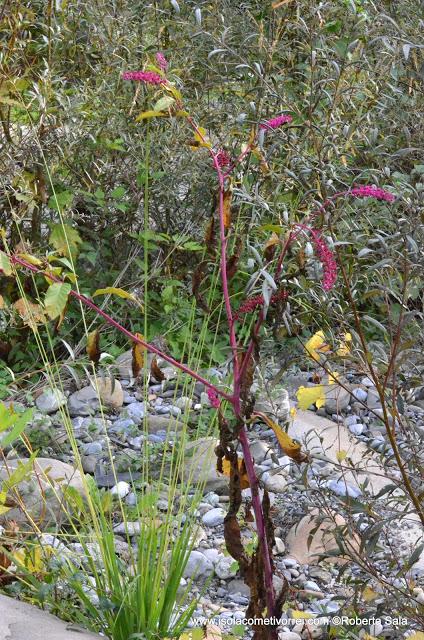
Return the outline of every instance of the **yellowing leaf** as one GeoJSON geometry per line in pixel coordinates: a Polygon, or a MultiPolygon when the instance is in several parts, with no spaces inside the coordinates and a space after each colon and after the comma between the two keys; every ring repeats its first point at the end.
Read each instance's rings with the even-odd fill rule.
{"type": "Polygon", "coordinates": [[[301,386],[298,390],[296,395],[298,400],[298,405],[299,409],[303,410],[307,410],[310,405],[315,404],[317,408],[324,406],[325,402],[325,391],[323,385],[316,385],[312,387],[307,387],[301,386]]]}
{"type": "Polygon", "coordinates": [[[424,633],[422,632],[417,632],[410,636],[408,636],[408,640],[424,640],[424,633]]]}
{"type": "MultiPolygon", "coordinates": [[[[132,369],[134,378],[137,378],[144,365],[144,360],[146,348],[138,343],[134,342],[132,348],[132,369]]],[[[144,336],[142,334],[136,333],[135,336],[141,340],[144,340],[144,336]]]]}
{"type": "Polygon", "coordinates": [[[4,299],[2,295],[0,295],[0,309],[2,309],[6,306],[5,303],[4,299]]]}
{"type": "Polygon", "coordinates": [[[292,407],[290,410],[290,416],[294,419],[296,416],[297,415],[297,411],[295,407],[292,407]]]}
{"type": "Polygon", "coordinates": [[[339,373],[337,372],[330,372],[328,376],[328,381],[330,385],[335,384],[336,384],[339,378],[339,373]]]}
{"type": "Polygon", "coordinates": [[[325,340],[324,332],[320,330],[313,335],[305,344],[305,348],[308,353],[314,360],[319,361],[320,359],[320,353],[323,353],[329,351],[329,347],[325,340]]]}
{"type": "Polygon", "coordinates": [[[93,297],[100,295],[115,295],[119,297],[124,299],[128,299],[135,302],[141,306],[136,297],[130,293],[120,288],[112,287],[105,287],[107,288],[98,289],[93,293],[93,297]]]}
{"type": "Polygon", "coordinates": [[[154,111],[157,111],[162,112],[167,110],[175,103],[175,99],[173,97],[169,96],[164,96],[157,101],[154,106],[154,111]]]}
{"type": "Polygon", "coordinates": [[[347,451],[345,450],[340,450],[336,452],[336,457],[339,462],[342,462],[347,456],[347,451]]]}
{"type": "Polygon", "coordinates": [[[345,356],[349,355],[351,349],[349,343],[353,342],[352,341],[352,336],[349,332],[344,335],[344,338],[336,352],[337,355],[341,356],[345,356]]]}
{"type": "Polygon", "coordinates": [[[2,251],[0,251],[0,271],[3,271],[4,275],[9,276],[12,274],[12,270],[10,261],[8,256],[2,251]]]}
{"type": "Polygon", "coordinates": [[[374,591],[374,590],[367,586],[363,591],[362,593],[362,597],[365,602],[369,602],[375,599],[380,595],[374,591]]]}
{"type": "Polygon", "coordinates": [[[212,146],[208,139],[206,130],[202,127],[198,127],[197,130],[194,134],[194,141],[190,145],[191,150],[196,151],[200,147],[211,148],[212,146]]]}
{"type": "Polygon", "coordinates": [[[301,445],[290,437],[280,426],[263,413],[256,412],[252,415],[252,419],[259,418],[265,422],[269,427],[273,429],[282,450],[285,454],[294,460],[299,463],[307,460],[308,456],[301,451],[301,445]]]}
{"type": "Polygon", "coordinates": [[[17,255],[28,263],[35,266],[42,266],[42,261],[38,258],[30,254],[24,253],[20,253],[17,255]]]}
{"type": "MultiPolygon", "coordinates": [[[[248,478],[245,464],[243,458],[238,458],[238,464],[237,462],[238,469],[240,476],[240,487],[242,490],[250,487],[249,479],[248,478]]],[[[231,473],[231,462],[227,458],[223,458],[222,463],[222,472],[225,476],[230,477],[231,473]]]]}
{"type": "Polygon", "coordinates": [[[25,548],[17,550],[13,553],[13,558],[16,564],[24,567],[31,573],[38,573],[42,572],[49,557],[53,555],[54,551],[52,547],[48,545],[44,546],[36,546],[32,548],[25,548]]]}
{"type": "Polygon", "coordinates": [[[158,117],[167,117],[169,114],[165,112],[161,111],[150,110],[140,113],[136,118],[136,122],[138,122],[147,119],[158,117]]]}
{"type": "Polygon", "coordinates": [[[8,512],[11,508],[12,507],[8,507],[1,505],[0,506],[0,515],[1,515],[8,512]]]}
{"type": "Polygon", "coordinates": [[[78,252],[78,245],[83,242],[77,230],[66,224],[57,223],[57,224],[52,225],[52,231],[50,235],[49,242],[61,255],[70,257],[71,256],[75,256],[78,252]]]}
{"type": "Polygon", "coordinates": [[[291,610],[291,617],[295,619],[303,620],[310,619],[316,617],[312,614],[304,611],[298,610],[291,610]]]}

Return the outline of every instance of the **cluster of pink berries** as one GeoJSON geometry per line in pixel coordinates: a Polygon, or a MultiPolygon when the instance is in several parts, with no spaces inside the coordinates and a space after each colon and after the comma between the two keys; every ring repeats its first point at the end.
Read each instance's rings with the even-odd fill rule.
{"type": "MultiPolygon", "coordinates": [[[[264,298],[261,294],[256,296],[249,298],[242,303],[237,312],[234,316],[234,320],[238,320],[242,314],[250,313],[254,311],[259,307],[263,307],[265,302],[264,298]]],[[[271,296],[270,301],[270,305],[275,304],[279,301],[286,300],[288,296],[288,291],[282,290],[277,293],[271,296]]]]}
{"type": "Polygon", "coordinates": [[[395,200],[395,196],[384,189],[368,185],[362,185],[351,189],[348,194],[358,198],[366,197],[370,197],[379,200],[383,201],[392,202],[395,200]]]}
{"type": "Polygon", "coordinates": [[[219,167],[223,168],[231,164],[231,159],[227,152],[220,148],[216,155],[216,160],[219,167]]]}
{"type": "Polygon", "coordinates": [[[164,84],[166,81],[163,77],[158,74],[154,72],[148,71],[132,71],[122,73],[122,80],[129,80],[140,81],[147,84],[156,85],[164,84]]]}
{"type": "Polygon", "coordinates": [[[217,394],[210,388],[208,388],[207,391],[208,398],[212,407],[215,408],[219,408],[220,404],[220,400],[217,394]]]}
{"type": "Polygon", "coordinates": [[[316,253],[323,266],[323,278],[322,285],[324,290],[328,291],[332,289],[337,279],[337,265],[333,254],[323,239],[321,233],[315,229],[311,229],[310,231],[315,248],[316,253]]]}
{"type": "Polygon", "coordinates": [[[292,116],[284,114],[264,122],[259,125],[259,128],[263,130],[275,129],[278,128],[284,124],[292,122],[292,116]]]}

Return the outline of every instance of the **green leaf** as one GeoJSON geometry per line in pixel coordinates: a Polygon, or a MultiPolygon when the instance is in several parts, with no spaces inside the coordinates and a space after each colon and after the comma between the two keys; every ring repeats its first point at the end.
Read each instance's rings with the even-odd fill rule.
{"type": "Polygon", "coordinates": [[[6,276],[10,276],[12,274],[12,270],[10,261],[8,256],[2,251],[0,251],[0,269],[6,276]]]}
{"type": "Polygon", "coordinates": [[[67,283],[52,283],[49,287],[46,293],[44,301],[44,305],[46,312],[51,319],[54,319],[61,315],[67,303],[68,297],[71,290],[71,285],[67,283]]]}
{"type": "Polygon", "coordinates": [[[66,224],[57,223],[52,225],[52,229],[49,240],[50,244],[62,255],[67,257],[74,256],[78,253],[78,245],[82,243],[82,240],[77,230],[66,224]]]}
{"type": "Polygon", "coordinates": [[[31,418],[33,412],[31,408],[22,414],[15,414],[14,419],[14,424],[12,430],[1,439],[0,443],[0,447],[4,448],[8,446],[21,435],[31,418]]]}
{"type": "Polygon", "coordinates": [[[50,197],[48,204],[49,208],[53,209],[57,211],[61,211],[69,208],[73,202],[74,196],[72,192],[64,190],[66,191],[59,192],[50,197]]]}

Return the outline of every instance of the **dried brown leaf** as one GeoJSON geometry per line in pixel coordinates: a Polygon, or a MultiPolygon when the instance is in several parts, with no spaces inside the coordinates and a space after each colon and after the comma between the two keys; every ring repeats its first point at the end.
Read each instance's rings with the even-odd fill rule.
{"type": "Polygon", "coordinates": [[[100,330],[96,329],[89,333],[87,337],[87,342],[86,351],[89,358],[94,364],[98,363],[100,359],[100,345],[99,347],[100,337],[99,331],[100,330]]]}
{"type": "MultiPolygon", "coordinates": [[[[132,370],[134,378],[138,377],[144,365],[145,351],[145,347],[144,347],[138,343],[134,342],[132,348],[132,370]]],[[[142,334],[136,333],[136,337],[144,341],[144,337],[142,334]]]]}
{"type": "Polygon", "coordinates": [[[151,375],[156,381],[161,382],[165,380],[165,376],[161,370],[158,365],[156,355],[152,358],[150,370],[151,375]]]}

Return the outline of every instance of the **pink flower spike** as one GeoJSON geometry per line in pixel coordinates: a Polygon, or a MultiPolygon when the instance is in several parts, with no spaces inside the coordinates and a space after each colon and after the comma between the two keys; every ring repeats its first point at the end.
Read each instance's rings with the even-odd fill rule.
{"type": "Polygon", "coordinates": [[[324,290],[328,291],[332,289],[337,279],[337,264],[333,254],[323,239],[320,232],[314,229],[311,229],[311,233],[317,255],[323,266],[323,280],[322,285],[324,290]]]}
{"type": "Polygon", "coordinates": [[[157,52],[155,58],[156,56],[156,61],[160,69],[164,72],[166,71],[168,66],[168,62],[165,57],[161,52],[157,52]]]}
{"type": "Polygon", "coordinates": [[[231,164],[231,160],[228,154],[225,150],[221,149],[219,149],[216,155],[216,160],[218,164],[218,166],[222,168],[227,166],[231,164]]]}
{"type": "Polygon", "coordinates": [[[208,388],[207,391],[208,398],[212,407],[215,408],[219,408],[220,404],[220,400],[217,394],[210,388],[208,388]]]}
{"type": "Polygon", "coordinates": [[[165,83],[166,81],[163,77],[156,73],[148,71],[132,71],[122,73],[122,80],[131,80],[145,82],[143,83],[154,85],[159,85],[165,83]]]}
{"type": "Polygon", "coordinates": [[[293,118],[289,114],[284,114],[279,116],[261,123],[259,126],[260,129],[265,130],[274,129],[278,128],[284,124],[292,122],[293,118]]]}
{"type": "Polygon", "coordinates": [[[368,185],[361,186],[355,187],[347,193],[355,197],[359,198],[366,197],[370,197],[379,200],[383,201],[392,202],[395,200],[395,196],[389,192],[384,190],[384,189],[368,185]]]}

